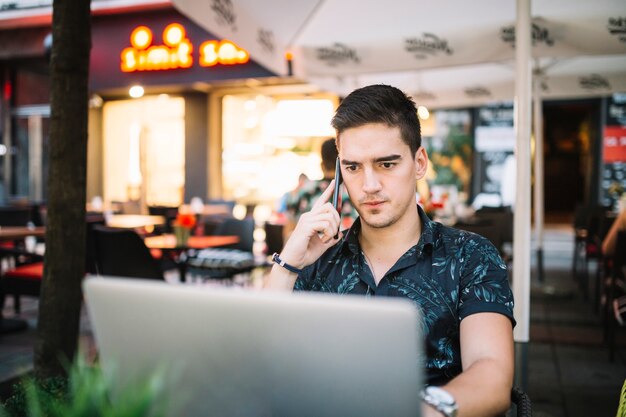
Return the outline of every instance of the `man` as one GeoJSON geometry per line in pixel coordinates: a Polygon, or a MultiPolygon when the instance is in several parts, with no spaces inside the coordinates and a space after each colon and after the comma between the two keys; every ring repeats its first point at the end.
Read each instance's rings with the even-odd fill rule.
{"type": "Polygon", "coordinates": [[[421,144],[420,129],[414,102],[395,87],[376,85],[356,90],[346,97],[337,110],[332,123],[337,132],[337,144],[345,186],[360,216],[347,233],[336,236],[340,217],[328,201],[332,193],[332,182],[308,213],[303,214],[271,271],[266,288],[289,289],[404,297],[411,299],[421,308],[427,355],[425,366],[427,383],[441,388],[427,388],[424,397],[424,413],[428,416],[492,416],[508,409],[513,376],[513,303],[505,266],[494,247],[485,239],[477,235],[445,227],[430,220],[415,202],[415,183],[427,173],[427,155],[421,144]]]}

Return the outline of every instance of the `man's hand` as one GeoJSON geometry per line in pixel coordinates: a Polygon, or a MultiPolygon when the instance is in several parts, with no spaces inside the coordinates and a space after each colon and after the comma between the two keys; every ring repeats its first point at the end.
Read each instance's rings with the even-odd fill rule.
{"type": "Polygon", "coordinates": [[[330,246],[334,245],[338,241],[334,237],[339,229],[340,218],[337,212],[329,201],[332,195],[334,186],[334,180],[332,180],[327,188],[322,194],[309,212],[302,214],[290,238],[281,252],[281,259],[298,268],[302,268],[315,262],[330,246]]]}
{"type": "MultiPolygon", "coordinates": [[[[335,244],[343,236],[339,233],[340,217],[337,211],[329,201],[332,195],[334,187],[334,180],[332,180],[327,188],[322,194],[309,212],[302,214],[295,228],[280,254],[282,260],[292,266],[301,269],[315,262],[327,249],[335,244]]],[[[295,282],[295,274],[291,273],[276,265],[273,268],[265,287],[275,289],[292,289],[295,282]]]]}

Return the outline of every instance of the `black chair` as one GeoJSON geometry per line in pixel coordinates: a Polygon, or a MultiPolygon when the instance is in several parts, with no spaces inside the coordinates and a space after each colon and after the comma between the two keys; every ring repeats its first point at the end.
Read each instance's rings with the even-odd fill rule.
{"type": "Polygon", "coordinates": [[[178,207],[162,206],[148,206],[148,211],[150,215],[154,215],[163,216],[165,219],[165,224],[155,226],[155,233],[172,233],[173,231],[172,224],[177,217],[179,208],[178,207]]]}
{"type": "Polygon", "coordinates": [[[511,391],[511,401],[515,409],[517,417],[532,417],[532,404],[529,396],[522,390],[518,387],[514,386],[511,391]]]}
{"type": "Polygon", "coordinates": [[[94,226],[93,230],[95,239],[96,258],[96,262],[98,274],[125,277],[164,280],[163,272],[158,263],[152,256],[149,250],[141,238],[135,231],[127,229],[118,229],[99,226],[94,226]]]}
{"type": "Polygon", "coordinates": [[[484,237],[490,241],[498,250],[501,254],[502,242],[502,235],[493,219],[478,218],[470,222],[457,222],[454,226],[454,228],[475,233],[484,237]]]}
{"type": "Polygon", "coordinates": [[[100,213],[95,214],[88,214],[86,217],[86,236],[85,259],[85,272],[91,274],[97,274],[98,270],[97,268],[96,253],[95,234],[94,229],[96,226],[101,227],[105,227],[105,217],[100,213]]]}
{"type": "Polygon", "coordinates": [[[238,243],[228,246],[228,248],[241,250],[247,252],[253,252],[254,236],[255,223],[253,217],[247,217],[241,220],[234,218],[228,218],[226,219],[216,227],[214,234],[219,236],[230,235],[234,235],[238,236],[240,240],[238,243]]]}
{"type": "Polygon", "coordinates": [[[617,237],[615,251],[607,265],[607,273],[608,279],[605,280],[605,286],[604,295],[605,303],[603,311],[604,327],[604,334],[609,350],[609,358],[611,362],[614,360],[615,348],[615,336],[617,325],[617,320],[614,309],[614,300],[616,300],[622,295],[626,294],[626,231],[619,231],[617,237]]]}
{"type": "Polygon", "coordinates": [[[280,224],[274,224],[266,222],[264,226],[265,233],[266,253],[267,255],[271,255],[274,253],[281,253],[284,242],[283,239],[283,230],[284,226],[280,224]]]}
{"type": "Polygon", "coordinates": [[[0,207],[0,226],[25,226],[32,221],[32,217],[33,209],[29,206],[7,206],[3,207],[0,207]]]}
{"type": "Polygon", "coordinates": [[[254,260],[253,252],[255,223],[253,217],[247,217],[242,220],[234,218],[228,218],[224,220],[216,227],[214,235],[222,236],[235,235],[239,237],[240,241],[235,244],[220,247],[196,252],[198,253],[191,252],[187,262],[190,272],[197,275],[212,279],[220,279],[229,280],[238,274],[248,272],[258,266],[254,260]]]}
{"type": "MultiPolygon", "coordinates": [[[[501,246],[496,246],[504,258],[512,258],[504,251],[504,244],[508,243],[512,244],[513,240],[513,226],[514,222],[512,209],[508,206],[501,207],[484,207],[476,211],[475,215],[477,219],[491,222],[495,230],[489,234],[493,234],[497,233],[501,236],[493,239],[497,242],[491,242],[495,244],[497,243],[501,246]]],[[[512,259],[507,259],[505,260],[509,261],[512,259]]]]}
{"type": "MultiPolygon", "coordinates": [[[[21,296],[39,297],[44,270],[43,256],[24,252],[24,254],[19,256],[20,261],[16,266],[5,271],[0,279],[0,306],[4,306],[4,299],[7,294],[13,296],[14,302],[14,310],[18,315],[21,311],[21,296]]],[[[86,218],[86,241],[85,272],[93,274],[97,273],[97,269],[95,259],[95,246],[93,229],[96,225],[100,225],[104,226],[105,221],[102,215],[95,216],[91,215],[86,218]]],[[[16,250],[16,254],[21,253],[16,250]]]]}
{"type": "Polygon", "coordinates": [[[574,217],[575,239],[573,269],[573,275],[586,300],[588,298],[589,276],[589,261],[593,260],[597,262],[596,278],[600,279],[603,260],[601,249],[601,243],[604,237],[610,228],[611,222],[608,214],[610,208],[603,206],[578,206],[574,217]]]}

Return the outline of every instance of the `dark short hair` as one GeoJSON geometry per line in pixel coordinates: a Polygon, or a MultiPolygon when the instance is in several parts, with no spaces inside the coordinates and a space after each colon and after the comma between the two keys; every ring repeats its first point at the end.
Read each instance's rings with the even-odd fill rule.
{"type": "Polygon", "coordinates": [[[338,157],[338,153],[336,145],[334,138],[329,138],[322,143],[321,150],[321,154],[322,162],[326,170],[334,170],[337,157],[338,157]]]}
{"type": "Polygon", "coordinates": [[[383,123],[390,127],[399,127],[402,139],[409,147],[413,157],[421,144],[421,136],[420,125],[417,115],[417,110],[414,101],[403,92],[397,88],[387,85],[378,84],[356,89],[345,98],[338,107],[330,124],[337,130],[337,146],[340,147],[340,134],[347,129],[354,128],[371,123],[383,123]]]}

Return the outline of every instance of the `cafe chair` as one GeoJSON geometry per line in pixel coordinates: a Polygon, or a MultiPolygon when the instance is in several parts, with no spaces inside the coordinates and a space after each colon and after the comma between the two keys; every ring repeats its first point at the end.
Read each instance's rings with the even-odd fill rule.
{"type": "Polygon", "coordinates": [[[530,398],[521,388],[514,386],[511,391],[511,400],[513,408],[516,410],[515,416],[520,417],[532,417],[532,404],[530,398]]]}
{"type": "Polygon", "coordinates": [[[7,206],[3,207],[0,207],[0,226],[25,226],[32,221],[33,213],[33,209],[28,206],[7,206]]]}
{"type": "Polygon", "coordinates": [[[255,223],[253,217],[247,217],[241,220],[236,218],[227,218],[216,227],[214,235],[224,236],[227,235],[235,235],[239,237],[239,242],[228,246],[229,249],[235,249],[247,252],[253,252],[254,236],[255,223]]]}
{"type": "Polygon", "coordinates": [[[275,224],[266,222],[264,226],[265,235],[266,251],[266,255],[270,256],[274,253],[280,253],[284,244],[283,239],[283,232],[284,226],[281,224],[275,224]]]}
{"type": "MultiPolygon", "coordinates": [[[[14,310],[18,315],[21,311],[21,296],[39,297],[44,270],[43,256],[31,253],[22,252],[20,257],[23,262],[5,272],[0,279],[0,293],[2,298],[0,304],[4,306],[4,299],[5,295],[12,295],[14,300],[14,310]],[[29,260],[26,262],[23,261],[25,259],[29,260]]],[[[85,273],[97,274],[95,255],[94,226],[104,226],[104,217],[101,215],[87,215],[86,221],[85,273]]]]}
{"type": "Polygon", "coordinates": [[[111,228],[100,226],[94,226],[94,233],[96,266],[98,275],[105,275],[125,277],[164,280],[163,272],[157,260],[153,258],[149,250],[142,239],[134,230],[111,228]]]}
{"type": "Polygon", "coordinates": [[[235,275],[251,271],[254,267],[259,266],[255,262],[253,254],[254,236],[255,223],[253,217],[247,217],[241,220],[234,218],[228,218],[218,225],[214,234],[222,236],[235,235],[240,239],[238,243],[217,248],[206,249],[202,251],[194,252],[190,252],[187,263],[192,274],[212,279],[232,279],[235,275]]]}
{"type": "MultiPolygon", "coordinates": [[[[574,218],[575,237],[573,267],[573,275],[586,300],[589,296],[588,292],[589,280],[589,261],[593,261],[597,262],[596,276],[596,294],[601,279],[603,263],[604,262],[601,249],[602,240],[607,233],[614,219],[610,216],[608,207],[602,206],[577,206],[574,218]]],[[[600,297],[596,297],[596,301],[600,297]]]]}
{"type": "Polygon", "coordinates": [[[609,360],[613,362],[615,354],[615,343],[617,328],[624,326],[624,318],[626,318],[626,231],[619,231],[617,237],[615,251],[608,264],[606,279],[604,281],[605,285],[603,299],[604,297],[603,321],[604,319],[604,338],[607,343],[609,352],[609,360]]]}
{"type": "Polygon", "coordinates": [[[155,225],[155,233],[159,234],[166,233],[172,233],[173,229],[172,225],[176,218],[177,217],[179,208],[176,206],[148,206],[148,211],[150,215],[154,215],[163,216],[165,219],[165,225],[155,225]]]}
{"type": "Polygon", "coordinates": [[[469,222],[457,222],[454,226],[454,228],[474,233],[479,235],[489,240],[501,254],[502,248],[502,235],[499,230],[496,223],[493,219],[485,218],[477,218],[469,222]]]}
{"type": "Polygon", "coordinates": [[[11,295],[14,301],[13,306],[16,314],[21,314],[21,296],[39,297],[43,275],[44,263],[40,261],[29,264],[22,265],[10,269],[4,273],[0,279],[0,308],[4,308],[5,299],[6,295],[11,295]]]}

